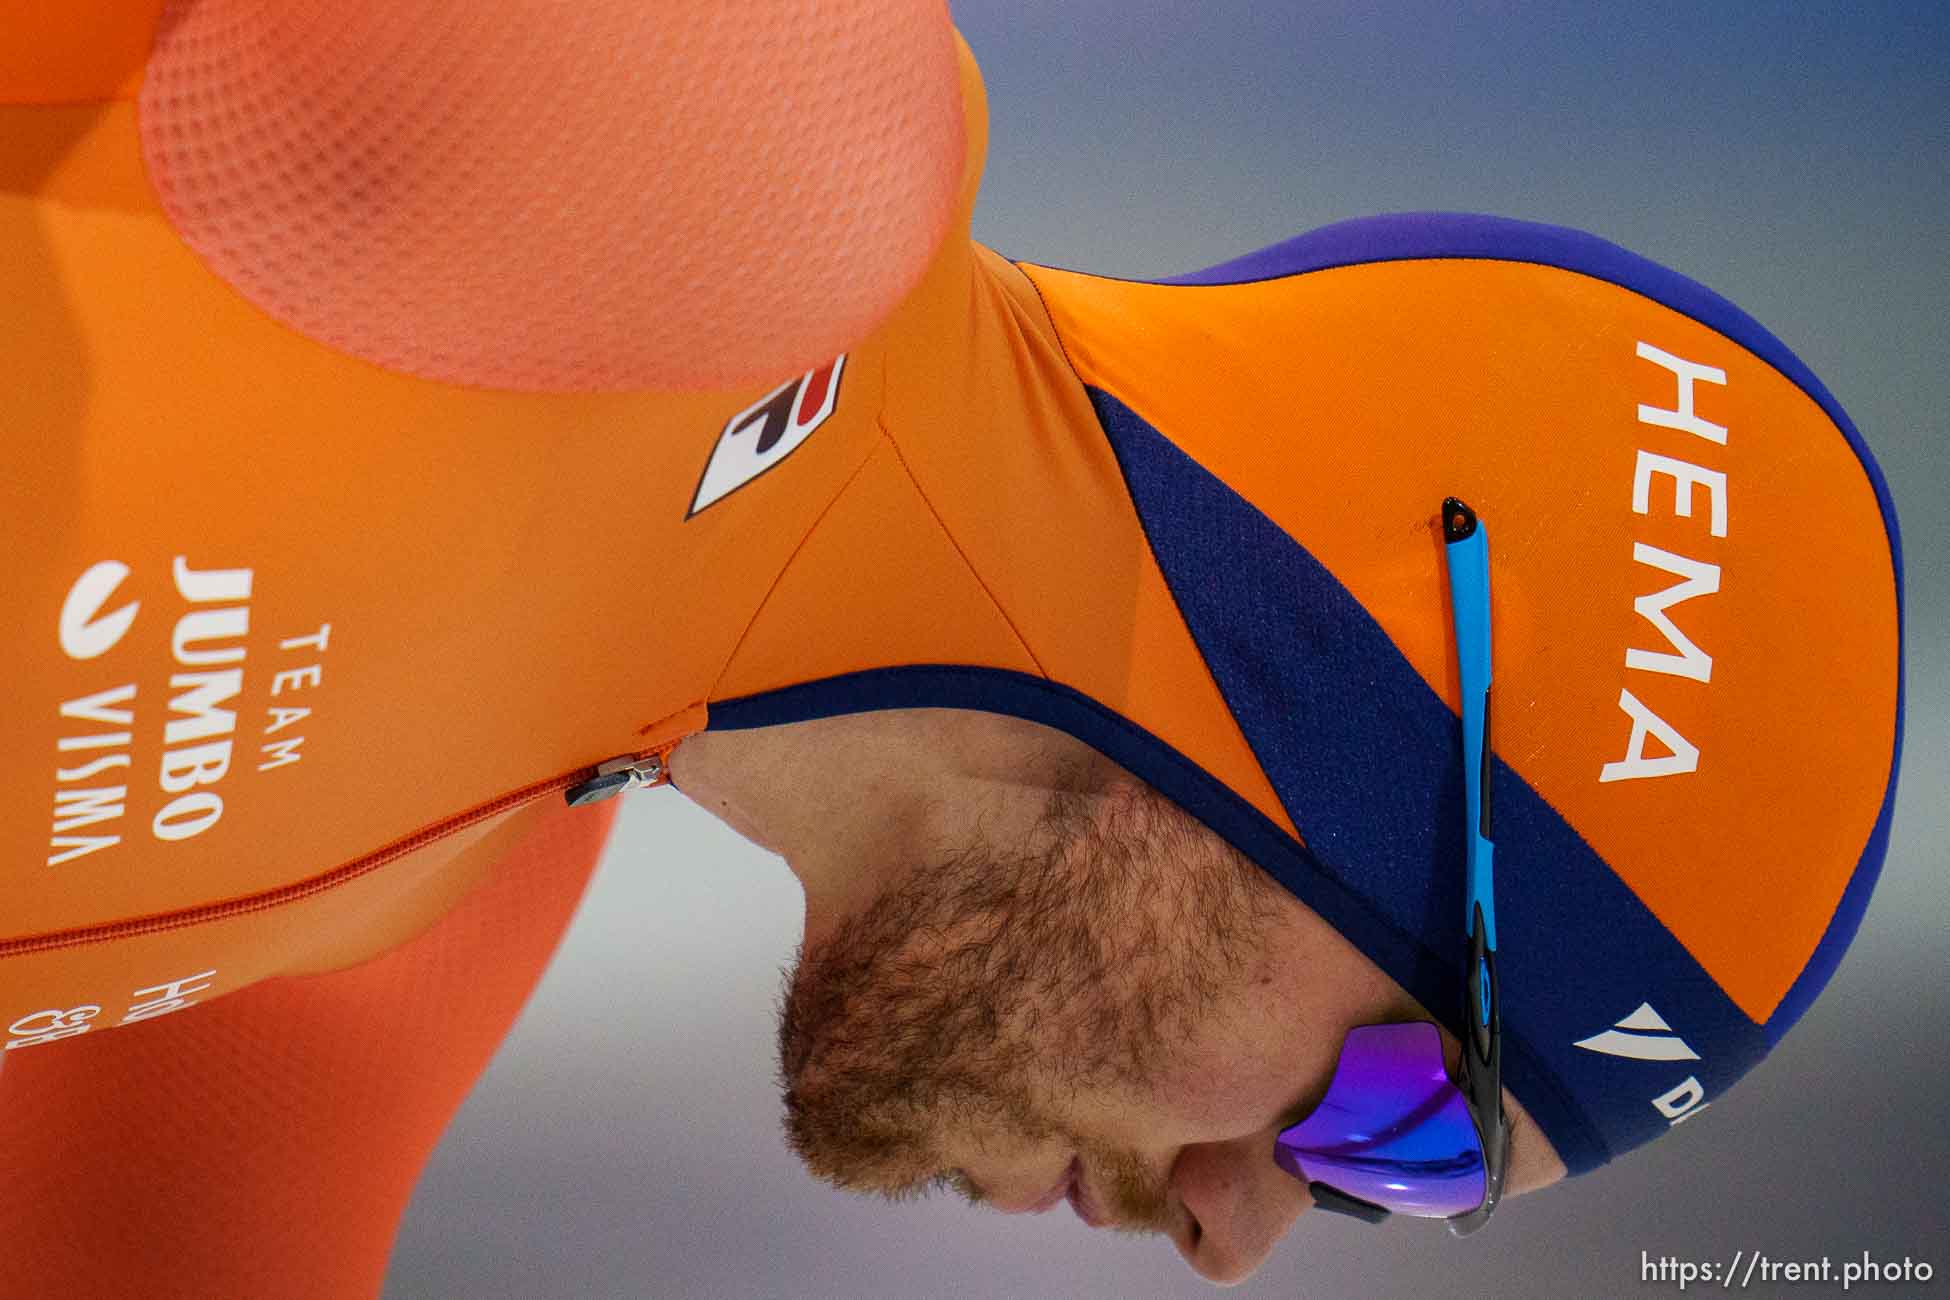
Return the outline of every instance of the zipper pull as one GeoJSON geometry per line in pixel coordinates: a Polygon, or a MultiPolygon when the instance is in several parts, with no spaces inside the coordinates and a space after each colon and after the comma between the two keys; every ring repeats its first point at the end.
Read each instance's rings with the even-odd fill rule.
{"type": "Polygon", "coordinates": [[[659,751],[643,756],[625,755],[605,762],[597,767],[595,776],[567,788],[563,794],[569,806],[580,806],[606,800],[628,789],[654,787],[668,782],[666,751],[659,751]]]}

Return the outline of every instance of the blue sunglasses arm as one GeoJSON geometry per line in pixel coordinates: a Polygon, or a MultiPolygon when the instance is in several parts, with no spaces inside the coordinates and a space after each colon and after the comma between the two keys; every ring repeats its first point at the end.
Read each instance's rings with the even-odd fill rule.
{"type": "Polygon", "coordinates": [[[1484,946],[1492,952],[1496,949],[1489,765],[1489,699],[1492,686],[1487,532],[1469,506],[1452,497],[1444,502],[1445,554],[1450,580],[1453,614],[1460,664],[1466,793],[1466,870],[1465,931],[1475,930],[1477,909],[1481,908],[1484,946]]]}
{"type": "Polygon", "coordinates": [[[1461,682],[1461,717],[1464,735],[1466,882],[1465,925],[1468,941],[1462,1075],[1484,1151],[1486,1182],[1485,1202],[1475,1211],[1450,1219],[1449,1226],[1458,1236],[1472,1233],[1484,1225],[1501,1197],[1507,1157],[1508,1129],[1502,1106],[1500,1079],[1500,990],[1497,984],[1491,794],[1490,698],[1492,682],[1487,530],[1467,503],[1452,497],[1443,502],[1443,526],[1461,682]]]}

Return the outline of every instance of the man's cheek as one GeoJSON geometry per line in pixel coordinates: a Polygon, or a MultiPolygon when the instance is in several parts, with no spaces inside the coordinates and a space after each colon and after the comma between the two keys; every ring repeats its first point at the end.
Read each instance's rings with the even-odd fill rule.
{"type": "Polygon", "coordinates": [[[1287,1110],[1307,1084],[1295,1062],[1278,1053],[1235,1043],[1209,1046],[1188,1056],[1182,1065],[1157,1082],[1150,1101],[1182,1141],[1212,1141],[1241,1136],[1272,1126],[1287,1110]]]}

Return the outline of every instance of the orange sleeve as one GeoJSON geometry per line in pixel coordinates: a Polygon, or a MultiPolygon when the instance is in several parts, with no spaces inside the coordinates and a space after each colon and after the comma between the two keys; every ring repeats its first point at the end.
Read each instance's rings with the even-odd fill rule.
{"type": "Polygon", "coordinates": [[[518,1015],[558,944],[604,847],[618,804],[552,811],[460,904],[424,933],[376,959],[333,973],[278,979],[151,1021],[61,1044],[59,1051],[13,1053],[0,1080],[0,1240],[7,1244],[0,1299],[78,1295],[197,1298],[225,1296],[343,1297],[378,1294],[399,1221],[428,1154],[518,1015]]]}
{"type": "Polygon", "coordinates": [[[265,6],[253,0],[12,0],[0,9],[0,106],[140,101],[147,173],[172,221],[213,272],[267,314],[307,336],[396,371],[457,384],[543,393],[710,388],[776,380],[822,362],[871,331],[912,287],[948,228],[962,153],[954,36],[945,0],[791,0],[746,11],[707,0],[581,0],[570,23],[550,4],[502,4],[483,17],[468,0],[265,6]]]}

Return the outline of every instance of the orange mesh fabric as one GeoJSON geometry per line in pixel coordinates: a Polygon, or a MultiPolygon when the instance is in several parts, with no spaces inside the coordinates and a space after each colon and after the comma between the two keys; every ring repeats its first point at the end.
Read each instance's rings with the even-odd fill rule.
{"type": "Polygon", "coordinates": [[[613,823],[615,803],[602,810],[560,809],[505,856],[487,880],[432,928],[387,955],[340,972],[268,982],[146,1022],[13,1053],[0,1074],[0,1297],[347,1297],[378,1294],[398,1223],[426,1157],[521,1009],[569,921],[613,823]]]}
{"type": "Polygon", "coordinates": [[[712,0],[584,0],[580,3],[352,0],[183,0],[165,14],[140,98],[144,156],[169,218],[215,273],[275,318],[328,345],[411,375],[491,388],[554,392],[726,386],[788,375],[830,358],[872,330],[918,279],[950,218],[964,159],[956,50],[945,4],[894,0],[784,0],[759,7],[712,0]]]}

